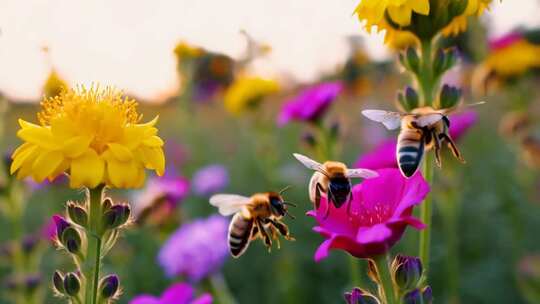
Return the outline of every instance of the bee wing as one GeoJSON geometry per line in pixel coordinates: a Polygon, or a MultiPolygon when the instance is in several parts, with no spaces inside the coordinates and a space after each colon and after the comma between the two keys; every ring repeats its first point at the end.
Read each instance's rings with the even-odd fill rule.
{"type": "Polygon", "coordinates": [[[363,115],[371,120],[382,123],[388,130],[392,130],[397,129],[400,125],[403,114],[397,112],[393,112],[381,110],[366,110],[362,111],[363,115]]]}
{"type": "Polygon", "coordinates": [[[378,177],[379,175],[377,172],[369,169],[355,168],[357,169],[347,169],[346,176],[349,178],[363,178],[368,179],[378,177]]]}
{"type": "Polygon", "coordinates": [[[219,213],[224,216],[227,216],[235,213],[241,210],[242,207],[250,203],[251,199],[240,195],[230,194],[215,194],[210,199],[210,204],[218,208],[219,213]]]}
{"type": "Polygon", "coordinates": [[[321,171],[322,169],[322,164],[318,163],[318,162],[313,160],[308,157],[301,154],[295,153],[293,153],[293,156],[298,160],[305,166],[310,169],[317,171],[321,171]]]}
{"type": "Polygon", "coordinates": [[[417,121],[418,126],[422,127],[429,126],[437,122],[443,118],[444,114],[436,112],[436,113],[422,115],[416,118],[416,123],[417,121]]]}

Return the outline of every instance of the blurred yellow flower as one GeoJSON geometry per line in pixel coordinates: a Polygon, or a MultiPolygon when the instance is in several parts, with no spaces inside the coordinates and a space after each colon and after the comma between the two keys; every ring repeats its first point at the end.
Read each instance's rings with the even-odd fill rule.
{"type": "Polygon", "coordinates": [[[225,93],[224,99],[225,107],[228,111],[234,114],[239,114],[251,107],[255,106],[265,97],[278,91],[279,87],[277,82],[273,80],[270,80],[257,77],[240,77],[229,87],[225,93]]]}
{"type": "Polygon", "coordinates": [[[191,45],[184,41],[181,41],[181,42],[177,44],[174,50],[174,54],[176,55],[178,59],[185,58],[195,58],[201,56],[204,52],[205,51],[201,48],[196,46],[191,45]]]}
{"type": "Polygon", "coordinates": [[[413,12],[424,15],[428,15],[430,10],[429,0],[361,0],[355,11],[359,19],[363,24],[366,30],[371,33],[373,26],[378,31],[386,30],[385,42],[395,49],[401,49],[416,43],[417,39],[415,35],[411,32],[394,29],[388,22],[385,17],[386,12],[391,21],[402,27],[410,25],[413,12]]]}
{"type": "Polygon", "coordinates": [[[540,46],[533,44],[522,38],[501,48],[494,50],[487,58],[484,63],[484,67],[489,71],[494,72],[499,76],[506,77],[516,76],[524,73],[531,68],[536,68],[540,67],[540,46]]]}
{"type": "Polygon", "coordinates": [[[154,127],[157,121],[157,117],[145,124],[138,123],[142,117],[138,114],[136,101],[122,96],[121,92],[112,88],[101,89],[97,87],[86,88],[82,86],[75,90],[64,90],[58,96],[46,99],[41,103],[42,111],[37,114],[39,125],[19,119],[20,129],[16,135],[25,142],[15,150],[12,156],[11,174],[17,173],[18,179],[30,176],[37,182],[42,182],[46,177],[50,180],[65,172],[69,174],[71,188],[85,187],[93,188],[101,184],[119,188],[141,187],[145,178],[145,168],[155,170],[159,176],[164,173],[165,160],[162,148],[164,142],[157,135],[158,130],[154,127]]]}
{"type": "Polygon", "coordinates": [[[442,31],[443,35],[448,36],[454,36],[460,33],[465,31],[467,27],[467,18],[471,16],[481,16],[486,9],[488,9],[490,4],[493,0],[469,0],[466,8],[464,12],[460,15],[454,18],[442,31]]]}
{"type": "Polygon", "coordinates": [[[46,80],[42,90],[43,95],[47,98],[52,97],[54,97],[58,95],[64,90],[68,89],[69,87],[67,84],[53,68],[50,73],[46,80]]]}

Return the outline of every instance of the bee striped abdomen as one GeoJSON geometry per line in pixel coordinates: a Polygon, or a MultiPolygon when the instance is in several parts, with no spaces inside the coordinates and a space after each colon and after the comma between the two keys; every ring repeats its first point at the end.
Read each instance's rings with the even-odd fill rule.
{"type": "Polygon", "coordinates": [[[397,152],[397,156],[399,167],[402,173],[407,177],[411,177],[417,170],[422,159],[424,152],[424,142],[421,135],[417,132],[412,130],[406,130],[399,136],[398,141],[397,152]]]}
{"type": "Polygon", "coordinates": [[[241,213],[236,213],[233,217],[230,224],[229,229],[228,241],[229,245],[229,249],[232,256],[236,258],[243,254],[248,247],[253,227],[253,220],[244,218],[241,213]]]}

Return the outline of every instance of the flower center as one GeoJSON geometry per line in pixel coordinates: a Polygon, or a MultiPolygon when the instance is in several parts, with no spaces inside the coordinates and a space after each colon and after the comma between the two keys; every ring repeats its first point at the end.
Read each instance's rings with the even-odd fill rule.
{"type": "Polygon", "coordinates": [[[357,211],[354,212],[361,226],[372,226],[387,221],[391,217],[393,213],[393,209],[391,205],[387,203],[378,202],[369,204],[369,205],[363,202],[359,206],[357,211]]]}
{"type": "Polygon", "coordinates": [[[74,90],[66,91],[55,97],[46,99],[41,103],[42,111],[38,113],[38,119],[43,126],[51,126],[53,133],[66,138],[83,135],[87,135],[93,137],[90,145],[96,152],[101,153],[106,149],[108,143],[115,142],[122,138],[124,128],[130,124],[135,124],[139,121],[141,117],[137,112],[137,104],[135,101],[123,96],[121,92],[112,88],[108,88],[101,90],[97,87],[92,87],[88,90],[83,87],[74,90]]]}

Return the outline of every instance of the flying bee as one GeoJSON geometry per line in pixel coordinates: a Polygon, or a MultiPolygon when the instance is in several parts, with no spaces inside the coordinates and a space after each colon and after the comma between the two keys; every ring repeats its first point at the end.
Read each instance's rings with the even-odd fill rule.
{"type": "Polygon", "coordinates": [[[245,252],[250,242],[259,238],[263,239],[265,245],[270,253],[272,245],[272,240],[276,240],[279,248],[279,233],[287,240],[295,240],[290,234],[287,226],[280,220],[286,215],[294,219],[294,216],[290,215],[288,211],[288,206],[296,206],[296,205],[285,201],[281,195],[287,188],[278,193],[274,192],[257,193],[249,197],[232,194],[216,194],[210,198],[210,204],[219,208],[219,213],[224,216],[234,214],[230,223],[228,233],[228,237],[229,251],[234,258],[237,258],[245,252]]]}
{"type": "MultiPolygon", "coordinates": [[[[352,186],[351,182],[351,178],[373,178],[378,176],[377,172],[367,169],[350,169],[343,163],[335,161],[327,161],[321,164],[301,154],[293,153],[294,157],[302,163],[306,167],[315,171],[309,183],[309,195],[311,202],[315,204],[316,211],[320,205],[321,194],[324,193],[329,201],[337,208],[340,208],[343,204],[348,203],[347,212],[350,213],[350,201],[353,195],[351,190],[352,186]]],[[[328,204],[327,213],[328,217],[330,207],[328,204]]]]}
{"type": "MultiPolygon", "coordinates": [[[[414,110],[410,113],[403,113],[380,110],[365,110],[361,113],[371,120],[382,123],[387,129],[392,130],[396,129],[401,126],[401,130],[398,139],[397,149],[396,155],[399,168],[402,174],[408,178],[414,175],[418,169],[425,153],[433,148],[435,153],[436,166],[441,167],[441,158],[440,153],[442,145],[446,143],[448,147],[456,158],[463,163],[466,163],[463,157],[449,133],[450,121],[447,116],[448,110],[436,110],[431,107],[422,107],[414,110]]],[[[467,106],[470,106],[482,104],[483,102],[468,105],[467,106]]]]}

